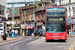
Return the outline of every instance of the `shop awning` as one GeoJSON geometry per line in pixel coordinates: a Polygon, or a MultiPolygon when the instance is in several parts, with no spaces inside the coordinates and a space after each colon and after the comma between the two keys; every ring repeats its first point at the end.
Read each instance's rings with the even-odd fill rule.
{"type": "Polygon", "coordinates": [[[35,25],[39,26],[43,24],[42,22],[39,22],[35,25]]]}
{"type": "Polygon", "coordinates": [[[32,29],[35,28],[31,26],[27,26],[26,29],[32,29]]]}
{"type": "Polygon", "coordinates": [[[0,22],[3,22],[7,21],[5,17],[0,17],[0,22]]]}
{"type": "Polygon", "coordinates": [[[42,25],[44,23],[40,22],[39,21],[39,25],[42,25]]]}
{"type": "Polygon", "coordinates": [[[67,19],[67,22],[71,22],[71,19],[67,19]]]}
{"type": "Polygon", "coordinates": [[[72,21],[71,24],[75,24],[75,21],[72,21]]]}

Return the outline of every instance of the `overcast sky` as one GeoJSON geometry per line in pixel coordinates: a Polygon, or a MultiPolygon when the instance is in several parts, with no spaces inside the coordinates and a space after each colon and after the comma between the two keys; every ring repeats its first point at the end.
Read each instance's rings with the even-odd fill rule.
{"type": "MultiPolygon", "coordinates": [[[[28,2],[33,1],[37,1],[35,0],[6,0],[6,2],[22,2],[27,1],[28,2]]],[[[36,0],[38,1],[40,1],[40,0],[36,0]]]]}

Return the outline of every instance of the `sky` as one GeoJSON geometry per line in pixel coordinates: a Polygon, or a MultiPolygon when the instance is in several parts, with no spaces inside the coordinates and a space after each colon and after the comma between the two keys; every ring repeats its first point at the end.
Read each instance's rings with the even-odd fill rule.
{"type": "MultiPolygon", "coordinates": [[[[10,1],[15,2],[24,2],[24,1],[28,2],[33,1],[37,1],[35,0],[6,0],[6,2],[12,2],[10,1]]],[[[36,0],[39,1],[41,0],[36,0]]]]}

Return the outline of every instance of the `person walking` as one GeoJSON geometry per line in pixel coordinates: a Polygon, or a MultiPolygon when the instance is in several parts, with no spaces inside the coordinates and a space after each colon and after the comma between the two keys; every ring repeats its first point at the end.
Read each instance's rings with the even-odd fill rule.
{"type": "Polygon", "coordinates": [[[12,39],[14,36],[14,30],[12,28],[11,35],[12,39]]]}
{"type": "Polygon", "coordinates": [[[18,37],[18,30],[16,28],[15,33],[15,37],[18,37]]]}
{"type": "Polygon", "coordinates": [[[7,35],[9,38],[10,31],[11,30],[7,29],[7,35]]]}

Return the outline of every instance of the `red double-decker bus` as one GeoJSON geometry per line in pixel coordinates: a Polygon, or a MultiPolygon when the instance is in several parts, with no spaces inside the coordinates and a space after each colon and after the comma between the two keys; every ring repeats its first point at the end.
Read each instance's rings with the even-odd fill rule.
{"type": "Polygon", "coordinates": [[[54,6],[56,7],[47,7],[45,11],[45,31],[46,37],[46,41],[49,40],[67,40],[67,21],[66,8],[64,7],[58,6],[60,7],[54,6]]]}

